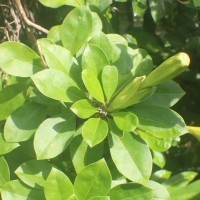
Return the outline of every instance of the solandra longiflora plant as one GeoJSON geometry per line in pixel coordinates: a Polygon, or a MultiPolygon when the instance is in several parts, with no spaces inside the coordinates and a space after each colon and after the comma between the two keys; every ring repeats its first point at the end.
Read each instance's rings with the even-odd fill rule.
{"type": "Polygon", "coordinates": [[[83,200],[162,199],[171,199],[166,188],[153,180],[149,180],[152,172],[153,158],[157,153],[166,151],[180,135],[187,133],[186,125],[180,115],[170,109],[185,93],[172,79],[184,71],[190,63],[188,55],[182,52],[171,57],[154,69],[151,57],[142,49],[133,49],[129,47],[126,39],[116,34],[103,34],[101,19],[87,7],[79,7],[72,10],[66,17],[61,25],[53,27],[46,38],[37,40],[38,48],[42,58],[35,52],[27,46],[18,42],[5,42],[0,45],[0,64],[4,85],[0,92],[0,113],[1,127],[0,132],[0,191],[2,200],[22,200],[26,199],[39,200],[65,200],[83,200]]]}

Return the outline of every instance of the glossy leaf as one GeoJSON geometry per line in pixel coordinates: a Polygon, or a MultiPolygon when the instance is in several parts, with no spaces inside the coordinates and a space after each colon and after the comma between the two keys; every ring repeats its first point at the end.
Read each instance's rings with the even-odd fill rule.
{"type": "Polygon", "coordinates": [[[174,111],[170,109],[164,107],[156,106],[139,106],[137,107],[131,108],[130,112],[131,111],[135,114],[136,114],[139,120],[139,124],[138,129],[139,129],[145,132],[153,135],[159,138],[170,138],[174,137],[179,136],[187,132],[186,126],[181,116],[179,115],[174,111]]]}
{"type": "Polygon", "coordinates": [[[132,113],[128,112],[117,112],[112,114],[113,118],[114,121],[117,127],[121,130],[125,132],[129,132],[133,131],[137,128],[138,124],[138,119],[136,115],[132,113]]]}
{"type": "Polygon", "coordinates": [[[92,12],[93,23],[92,32],[93,37],[94,36],[100,32],[101,32],[101,31],[103,27],[103,25],[101,19],[97,13],[96,12],[92,12]]]}
{"type": "Polygon", "coordinates": [[[135,200],[139,200],[143,199],[144,200],[148,200],[152,199],[153,195],[153,191],[149,188],[142,185],[141,185],[134,183],[129,183],[127,184],[122,184],[115,187],[111,189],[110,193],[109,191],[110,200],[126,200],[130,199],[130,200],[134,199],[135,200]]]}
{"type": "Polygon", "coordinates": [[[5,157],[0,156],[0,188],[6,183],[10,180],[10,174],[9,167],[5,159],[3,158],[5,157]]]}
{"type": "Polygon", "coordinates": [[[10,152],[14,149],[20,146],[19,143],[12,143],[6,142],[3,136],[3,133],[0,132],[0,155],[2,155],[10,152]]]}
{"type": "Polygon", "coordinates": [[[87,40],[89,36],[91,33],[93,24],[91,11],[86,7],[80,7],[71,11],[64,20],[60,31],[62,43],[64,47],[70,51],[73,56],[81,47],[87,40]]]}
{"type": "Polygon", "coordinates": [[[76,7],[84,5],[84,0],[58,0],[54,1],[50,0],[38,0],[39,2],[48,7],[55,8],[65,5],[73,6],[76,7]]]}
{"type": "Polygon", "coordinates": [[[109,170],[105,161],[104,160],[100,160],[99,162],[93,163],[89,165],[80,172],[77,176],[75,180],[74,186],[75,192],[79,200],[85,200],[91,198],[89,197],[102,196],[106,196],[111,186],[111,176],[109,170]]]}
{"type": "Polygon", "coordinates": [[[21,182],[17,180],[13,180],[5,184],[1,189],[1,195],[3,200],[45,200],[44,194],[42,190],[37,189],[33,188],[31,188],[25,185],[21,182]]]}
{"type": "Polygon", "coordinates": [[[151,149],[159,152],[163,152],[169,149],[172,145],[172,138],[159,138],[155,136],[148,132],[142,131],[138,129],[134,131],[136,132],[136,133],[140,135],[140,136],[146,143],[151,149]]]}
{"type": "Polygon", "coordinates": [[[92,147],[98,144],[104,140],[108,133],[108,125],[106,121],[101,119],[102,118],[91,118],[87,120],[82,127],[82,134],[84,139],[88,144],[91,148],[92,147]]]}
{"type": "Polygon", "coordinates": [[[21,107],[19,108],[10,115],[6,121],[4,129],[4,137],[6,141],[11,142],[18,142],[25,141],[31,138],[40,124],[44,119],[46,115],[46,107],[42,106],[42,105],[30,102],[25,104],[21,107]]]}
{"type": "Polygon", "coordinates": [[[93,97],[100,102],[103,103],[105,102],[104,97],[103,91],[100,83],[98,79],[96,74],[90,69],[88,68],[89,69],[84,69],[82,72],[82,78],[85,86],[88,91],[91,95],[93,97]]]}
{"type": "Polygon", "coordinates": [[[125,133],[123,137],[120,137],[111,132],[109,136],[109,144],[111,156],[116,166],[120,173],[121,173],[127,178],[135,182],[141,183],[143,182],[150,177],[152,168],[152,159],[150,151],[144,142],[137,136],[129,133],[125,133]],[[126,167],[124,167],[124,163],[126,163],[126,167]]]}
{"type": "Polygon", "coordinates": [[[84,168],[88,165],[92,163],[96,162],[102,158],[103,156],[104,145],[105,144],[101,143],[91,148],[88,145],[85,141],[81,136],[82,135],[79,135],[75,137],[70,144],[70,153],[72,160],[72,162],[77,173],[78,173],[84,168]]]}
{"type": "Polygon", "coordinates": [[[151,179],[151,180],[155,181],[159,183],[162,183],[166,180],[170,178],[171,174],[171,172],[167,170],[162,170],[164,169],[156,171],[152,174],[151,179]]]}
{"type": "Polygon", "coordinates": [[[85,49],[82,56],[82,68],[85,69],[89,68],[93,70],[95,73],[99,74],[105,66],[110,64],[110,63],[108,59],[102,49],[96,45],[90,44],[88,44],[85,49]]]}
{"type": "Polygon", "coordinates": [[[4,120],[5,119],[15,110],[19,107],[22,106],[25,100],[23,93],[26,87],[26,84],[22,84],[20,83],[18,84],[13,84],[6,87],[2,90],[0,92],[0,111],[1,109],[0,116],[0,120],[4,120]]]}
{"type": "Polygon", "coordinates": [[[152,199],[155,200],[153,199],[158,200],[171,200],[169,193],[165,187],[158,183],[153,181],[149,181],[144,185],[147,187],[153,190],[153,194],[152,199]]]}
{"type": "Polygon", "coordinates": [[[67,75],[69,74],[70,68],[73,62],[73,59],[71,53],[66,49],[58,45],[53,44],[48,42],[48,39],[41,39],[37,41],[37,43],[39,46],[41,54],[43,55],[47,64],[47,65],[49,68],[59,70],[63,72],[67,75]],[[47,42],[45,42],[46,40],[47,42]]]}
{"type": "Polygon", "coordinates": [[[73,194],[74,192],[73,186],[69,178],[61,171],[53,167],[47,179],[45,184],[44,189],[45,196],[47,200],[53,200],[57,199],[61,200],[65,200],[73,194]]]}
{"type": "Polygon", "coordinates": [[[77,196],[74,194],[70,196],[67,200],[78,200],[77,196]]]}
{"type": "Polygon", "coordinates": [[[147,105],[155,105],[160,106],[171,107],[177,103],[184,95],[185,93],[178,84],[171,80],[170,80],[163,83],[158,86],[155,92],[149,99],[144,102],[146,106],[147,105]]]}
{"type": "Polygon", "coordinates": [[[34,147],[37,157],[37,159],[41,160],[42,159],[47,159],[55,157],[64,151],[67,147],[72,138],[74,133],[75,133],[75,118],[73,114],[71,113],[67,113],[66,116],[57,116],[50,118],[46,119],[39,127],[36,132],[34,139],[34,147]]]}
{"type": "Polygon", "coordinates": [[[103,89],[107,100],[108,102],[114,93],[117,87],[118,83],[118,71],[116,67],[114,66],[108,66],[108,65],[103,68],[101,76],[103,89]]]}
{"type": "Polygon", "coordinates": [[[31,160],[22,164],[15,170],[15,174],[28,186],[40,189],[44,186],[46,180],[52,168],[52,165],[46,161],[31,160]]]}
{"type": "Polygon", "coordinates": [[[111,42],[115,44],[120,44],[121,45],[128,46],[128,42],[125,38],[118,34],[115,34],[111,33],[113,34],[108,34],[106,35],[111,42]]]}
{"type": "Polygon", "coordinates": [[[97,109],[92,105],[91,105],[89,101],[85,99],[81,100],[80,100],[76,102],[72,105],[70,109],[80,118],[85,119],[90,117],[96,113],[97,111],[97,109]]]}
{"type": "Polygon", "coordinates": [[[80,99],[84,96],[70,77],[65,75],[63,72],[53,69],[46,69],[38,73],[31,77],[34,83],[41,93],[46,96],[53,99],[65,102],[69,102],[80,99]]]}
{"type": "Polygon", "coordinates": [[[29,77],[33,75],[35,73],[43,69],[43,65],[41,60],[39,56],[31,49],[27,46],[21,43],[15,42],[5,42],[1,44],[0,45],[0,68],[4,71],[10,75],[22,77],[29,77]],[[20,65],[20,69],[19,71],[19,67],[20,65]]]}

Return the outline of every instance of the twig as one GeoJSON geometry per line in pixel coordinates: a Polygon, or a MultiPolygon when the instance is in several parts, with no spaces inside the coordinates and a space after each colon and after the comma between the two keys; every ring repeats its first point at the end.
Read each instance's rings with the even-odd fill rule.
{"type": "Polygon", "coordinates": [[[49,31],[46,29],[37,24],[34,23],[28,19],[24,10],[24,8],[23,8],[20,0],[15,0],[16,5],[24,21],[27,25],[32,27],[43,32],[47,34],[49,31]]]}

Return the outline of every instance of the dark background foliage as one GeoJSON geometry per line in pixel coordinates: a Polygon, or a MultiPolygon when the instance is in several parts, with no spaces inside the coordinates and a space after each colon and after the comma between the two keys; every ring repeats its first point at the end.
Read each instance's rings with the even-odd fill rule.
{"type": "MultiPolygon", "coordinates": [[[[190,0],[169,0],[155,1],[151,0],[119,1],[114,2],[101,12],[95,7],[91,5],[91,9],[97,12],[104,22],[104,32],[109,33],[119,33],[128,39],[129,45],[133,47],[146,49],[153,59],[155,66],[160,64],[164,60],[170,56],[182,51],[187,52],[191,59],[191,64],[189,70],[177,78],[177,81],[187,94],[182,99],[173,109],[182,115],[188,125],[196,126],[200,126],[200,68],[199,64],[200,54],[200,8],[195,6],[194,2],[190,0]]],[[[0,43],[7,41],[19,41],[28,45],[37,50],[34,44],[36,39],[41,38],[46,36],[43,30],[35,28],[28,29],[24,20],[18,10],[17,0],[0,0],[0,43]]],[[[182,139],[177,145],[165,153],[167,162],[165,169],[167,169],[175,173],[190,170],[200,172],[200,144],[197,139],[188,134],[180,138],[182,139]]],[[[61,23],[65,16],[73,8],[69,6],[64,6],[55,9],[46,7],[42,5],[36,0],[22,0],[21,3],[24,9],[26,16],[33,22],[48,30],[53,26],[61,23]]]]}

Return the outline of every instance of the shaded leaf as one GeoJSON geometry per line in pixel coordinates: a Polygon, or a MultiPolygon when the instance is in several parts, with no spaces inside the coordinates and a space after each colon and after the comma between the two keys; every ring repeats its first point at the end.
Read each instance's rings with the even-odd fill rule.
{"type": "Polygon", "coordinates": [[[31,188],[25,185],[19,181],[17,180],[13,180],[5,184],[1,189],[1,195],[3,200],[45,200],[44,194],[42,190],[37,189],[33,188],[31,188]]]}
{"type": "Polygon", "coordinates": [[[55,157],[64,151],[67,147],[72,138],[74,133],[75,133],[75,118],[73,114],[67,111],[66,116],[57,116],[50,118],[46,119],[39,127],[36,132],[34,139],[34,147],[37,157],[37,159],[47,159],[55,157]]]}
{"type": "Polygon", "coordinates": [[[93,163],[89,165],[80,172],[77,176],[75,180],[74,186],[75,192],[79,200],[85,200],[91,198],[89,197],[102,196],[108,195],[107,194],[110,189],[111,185],[111,176],[109,170],[105,161],[104,160],[100,160],[99,162],[93,163]]]}
{"type": "Polygon", "coordinates": [[[5,157],[0,156],[0,187],[1,187],[10,180],[10,174],[9,167],[5,159],[3,158],[5,157]]]}
{"type": "Polygon", "coordinates": [[[19,108],[10,115],[6,121],[4,129],[4,137],[6,141],[11,142],[18,142],[25,141],[31,138],[40,124],[44,119],[46,115],[46,109],[47,108],[42,105],[30,102],[25,104],[19,108]]]}
{"type": "Polygon", "coordinates": [[[72,162],[77,173],[78,173],[84,168],[88,165],[92,163],[96,162],[101,159],[103,155],[104,145],[103,143],[98,144],[91,148],[88,145],[85,141],[81,136],[82,135],[79,135],[75,137],[70,144],[70,153],[72,160],[72,162]]]}
{"type": "MultiPolygon", "coordinates": [[[[152,159],[150,151],[144,142],[137,136],[129,133],[125,133],[123,137],[120,137],[111,132],[111,134],[109,134],[109,144],[111,156],[116,166],[120,173],[121,173],[127,178],[135,182],[141,183],[143,182],[150,177],[152,168],[152,159]],[[124,167],[124,163],[126,163],[126,167],[124,167]]],[[[112,131],[112,126],[111,129],[112,131]]]]}
{"type": "Polygon", "coordinates": [[[138,200],[148,200],[152,199],[153,195],[153,191],[149,188],[145,187],[145,186],[134,183],[130,183],[126,184],[122,184],[115,187],[111,189],[110,193],[109,191],[110,200],[129,200],[127,199],[133,200],[131,199],[138,200]]]}
{"type": "Polygon", "coordinates": [[[46,161],[31,160],[22,164],[15,170],[15,174],[27,185],[31,187],[37,188],[39,189],[43,188],[43,187],[48,176],[52,168],[52,165],[46,161]]]}
{"type": "Polygon", "coordinates": [[[61,171],[53,167],[47,179],[45,184],[44,189],[45,196],[47,200],[53,200],[57,199],[61,200],[65,200],[73,194],[74,192],[73,186],[69,178],[61,171]]]}

